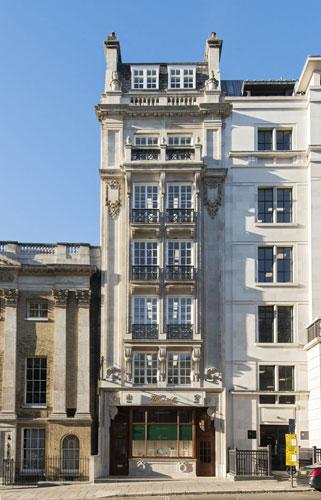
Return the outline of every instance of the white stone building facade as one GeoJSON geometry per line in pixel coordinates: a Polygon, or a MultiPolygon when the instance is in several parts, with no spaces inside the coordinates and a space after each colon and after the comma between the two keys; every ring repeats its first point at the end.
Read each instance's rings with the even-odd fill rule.
{"type": "Polygon", "coordinates": [[[167,64],[163,63],[122,63],[118,39],[112,32],[105,43],[107,66],[104,92],[96,109],[101,126],[101,269],[102,273],[101,332],[101,374],[99,382],[99,453],[95,460],[97,475],[168,475],[174,477],[201,475],[225,476],[227,466],[227,449],[231,446],[250,450],[271,443],[273,468],[283,468],[284,435],[294,424],[301,446],[320,446],[320,348],[319,322],[314,323],[307,343],[307,326],[320,316],[319,202],[320,123],[321,57],[309,57],[298,81],[221,81],[220,62],[222,43],[213,32],[206,43],[204,62],[167,64]]]}

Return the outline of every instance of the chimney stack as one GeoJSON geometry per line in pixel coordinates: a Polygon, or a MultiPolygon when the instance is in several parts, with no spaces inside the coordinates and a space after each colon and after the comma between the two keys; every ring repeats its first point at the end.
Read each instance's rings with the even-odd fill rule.
{"type": "Polygon", "coordinates": [[[121,62],[121,56],[120,45],[115,32],[111,32],[108,36],[104,43],[104,48],[106,61],[105,84],[105,92],[110,91],[111,89],[111,84],[113,77],[114,72],[118,72],[118,66],[121,62]]]}

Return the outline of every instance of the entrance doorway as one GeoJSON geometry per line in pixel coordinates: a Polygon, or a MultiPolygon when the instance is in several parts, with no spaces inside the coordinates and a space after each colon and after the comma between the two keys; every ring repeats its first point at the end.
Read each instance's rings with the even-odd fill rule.
{"type": "Polygon", "coordinates": [[[110,432],[110,475],[128,475],[128,471],[129,467],[128,462],[128,444],[129,440],[128,423],[128,413],[127,409],[118,408],[118,413],[111,423],[110,432]]]}
{"type": "Polygon", "coordinates": [[[197,437],[196,442],[196,459],[197,457],[196,470],[197,476],[215,476],[215,436],[214,423],[207,414],[206,410],[198,415],[196,429],[196,433],[197,437]]]}
{"type": "Polygon", "coordinates": [[[287,425],[260,425],[260,446],[264,446],[271,445],[272,459],[272,470],[285,470],[286,467],[285,462],[285,434],[289,433],[289,429],[287,425]]]}

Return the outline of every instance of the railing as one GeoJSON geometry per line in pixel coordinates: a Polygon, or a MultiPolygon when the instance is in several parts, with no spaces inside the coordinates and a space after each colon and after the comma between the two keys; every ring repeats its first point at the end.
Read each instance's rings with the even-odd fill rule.
{"type": "Polygon", "coordinates": [[[188,96],[173,96],[163,97],[159,98],[154,96],[138,96],[130,98],[130,105],[137,106],[159,106],[163,105],[172,106],[190,106],[197,105],[197,100],[195,96],[188,96]]]}
{"type": "Polygon", "coordinates": [[[148,224],[159,223],[159,210],[157,209],[132,209],[132,222],[135,223],[141,223],[148,224]]]}
{"type": "Polygon", "coordinates": [[[193,337],[193,325],[191,324],[168,324],[167,327],[167,339],[192,339],[193,337]]]}
{"type": "Polygon", "coordinates": [[[155,97],[131,97],[130,102],[131,105],[142,106],[150,106],[159,105],[159,98],[155,97]]]}
{"type": "Polygon", "coordinates": [[[56,249],[56,245],[44,244],[20,244],[19,247],[19,253],[22,254],[54,254],[56,249]]]}
{"type": "Polygon", "coordinates": [[[178,106],[195,105],[197,104],[197,100],[196,97],[186,96],[179,96],[177,97],[168,97],[167,100],[167,104],[169,105],[178,106]]]}
{"type": "Polygon", "coordinates": [[[321,319],[318,319],[307,328],[308,338],[308,342],[310,342],[316,338],[321,336],[321,319]]]}
{"type": "Polygon", "coordinates": [[[2,469],[3,485],[17,484],[35,484],[40,481],[62,481],[66,480],[71,481],[89,481],[89,458],[85,457],[81,457],[73,459],[64,459],[60,457],[46,457],[42,466],[37,463],[37,468],[27,468],[25,462],[16,461],[13,459],[3,459],[2,469]]]}
{"type": "Polygon", "coordinates": [[[167,209],[166,212],[166,222],[178,224],[185,223],[193,223],[195,220],[195,214],[193,209],[180,208],[176,208],[174,209],[167,209]]]}
{"type": "Polygon", "coordinates": [[[131,160],[134,161],[152,161],[159,160],[160,158],[160,153],[158,150],[146,149],[138,150],[140,149],[133,149],[131,153],[131,160]]]}
{"type": "Polygon", "coordinates": [[[255,450],[249,450],[229,449],[229,472],[235,476],[260,476],[258,477],[267,476],[271,476],[271,450],[269,445],[268,447],[255,450]]]}
{"type": "Polygon", "coordinates": [[[141,266],[133,265],[132,268],[132,272],[131,276],[133,281],[157,281],[159,278],[160,273],[159,268],[159,266],[141,266]]]}
{"type": "Polygon", "coordinates": [[[70,255],[77,255],[79,254],[80,246],[81,245],[68,245],[67,248],[67,253],[70,255]]]}
{"type": "Polygon", "coordinates": [[[157,339],[158,337],[158,329],[159,329],[157,324],[133,324],[132,327],[132,338],[135,339],[157,339]]]}
{"type": "Polygon", "coordinates": [[[193,281],[195,278],[195,271],[194,266],[176,265],[172,265],[174,266],[167,266],[166,269],[166,280],[171,281],[193,281]]]}
{"type": "Polygon", "coordinates": [[[311,465],[317,462],[321,461],[321,448],[316,448],[318,447],[314,446],[311,448],[304,448],[299,446],[299,467],[300,469],[307,466],[311,465]]]}
{"type": "Polygon", "coordinates": [[[172,161],[193,160],[194,158],[194,153],[192,150],[172,149],[167,149],[166,152],[166,159],[170,161],[172,161]]]}

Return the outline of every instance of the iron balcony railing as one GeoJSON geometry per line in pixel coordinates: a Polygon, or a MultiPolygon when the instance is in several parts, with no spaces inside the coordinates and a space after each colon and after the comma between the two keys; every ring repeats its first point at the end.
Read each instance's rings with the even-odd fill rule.
{"type": "Polygon", "coordinates": [[[193,337],[193,325],[191,324],[168,324],[167,327],[167,339],[192,339],[193,337]]]}
{"type": "Polygon", "coordinates": [[[194,158],[194,151],[187,149],[188,150],[178,149],[167,149],[166,152],[166,159],[169,161],[176,161],[189,160],[193,160],[194,158]]]}
{"type": "Polygon", "coordinates": [[[132,221],[133,223],[144,224],[150,224],[159,223],[160,218],[159,215],[159,209],[132,209],[132,221]]]}
{"type": "Polygon", "coordinates": [[[172,209],[167,209],[166,212],[166,222],[171,223],[178,224],[187,223],[191,223],[195,222],[195,213],[193,209],[181,208],[176,208],[172,209]]]}
{"type": "Polygon", "coordinates": [[[316,338],[321,336],[321,319],[318,319],[307,328],[308,338],[308,342],[310,342],[316,338]]]}
{"type": "Polygon", "coordinates": [[[147,266],[133,265],[132,268],[131,277],[133,281],[155,281],[159,280],[160,275],[160,271],[159,266],[145,265],[147,266]]]}
{"type": "Polygon", "coordinates": [[[134,161],[156,161],[160,159],[160,154],[159,150],[151,149],[133,149],[131,153],[131,160],[134,161]]]}
{"type": "Polygon", "coordinates": [[[158,324],[132,324],[132,338],[135,339],[157,339],[159,330],[158,324]]]}
{"type": "Polygon", "coordinates": [[[193,281],[195,278],[195,271],[194,266],[178,265],[171,265],[166,267],[166,272],[165,276],[167,281],[193,281]]]}

